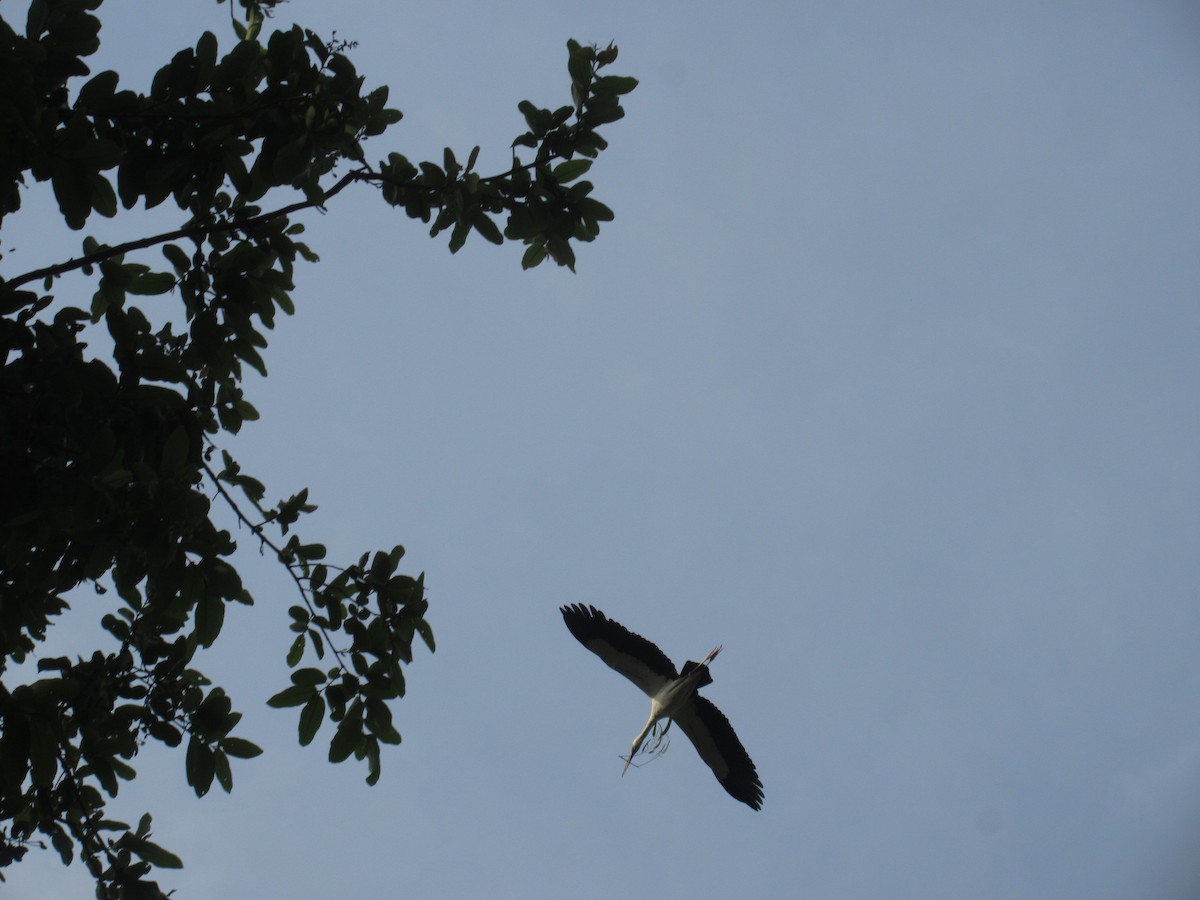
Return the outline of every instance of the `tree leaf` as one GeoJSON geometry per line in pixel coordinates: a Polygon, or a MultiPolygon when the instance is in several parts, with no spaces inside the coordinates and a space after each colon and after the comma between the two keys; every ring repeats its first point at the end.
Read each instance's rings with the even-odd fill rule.
{"type": "Polygon", "coordinates": [[[547,254],[546,246],[544,242],[539,241],[533,243],[525,252],[522,259],[522,268],[526,270],[537,266],[544,260],[547,254]]]}
{"type": "Polygon", "coordinates": [[[325,699],[319,694],[314,694],[305,705],[301,713],[299,721],[299,743],[303,746],[310,744],[319,729],[324,719],[326,708],[325,699]]]}
{"type": "Polygon", "coordinates": [[[178,869],[183,868],[183,862],[179,857],[159,845],[145,839],[139,838],[130,842],[129,849],[139,857],[149,863],[160,868],[178,869]]]}
{"type": "Polygon", "coordinates": [[[302,633],[295,638],[287,655],[286,661],[289,668],[293,668],[301,661],[306,645],[306,636],[302,633]]]}
{"type": "Polygon", "coordinates": [[[334,763],[342,762],[352,754],[361,740],[361,720],[357,717],[352,717],[348,715],[339,724],[330,745],[329,760],[334,763]]]}
{"type": "Polygon", "coordinates": [[[612,210],[604,204],[589,197],[586,197],[578,201],[577,208],[582,215],[597,221],[611,221],[615,218],[612,210]]]}
{"type": "Polygon", "coordinates": [[[223,625],[225,614],[225,600],[219,595],[210,591],[201,598],[197,605],[195,616],[195,626],[194,633],[201,646],[210,647],[216,640],[219,635],[223,625]]]}
{"type": "Polygon", "coordinates": [[[327,680],[327,676],[325,672],[314,667],[309,667],[293,671],[290,676],[294,685],[307,687],[311,690],[315,690],[315,685],[323,684],[327,680]]]}
{"type": "Polygon", "coordinates": [[[58,853],[64,865],[70,865],[73,860],[74,854],[74,845],[69,835],[59,826],[55,825],[51,831],[51,841],[53,846],[58,853]]]}
{"type": "Polygon", "coordinates": [[[638,79],[626,76],[603,76],[595,80],[592,85],[593,93],[600,94],[623,95],[632,92],[638,85],[638,79]]]}
{"type": "Polygon", "coordinates": [[[309,684],[294,684],[279,692],[268,699],[267,705],[274,708],[284,708],[302,705],[307,702],[312,695],[316,693],[316,686],[309,684]]]}
{"type": "Polygon", "coordinates": [[[223,752],[216,750],[213,756],[215,776],[225,793],[230,793],[233,786],[233,779],[228,756],[223,752]]]}
{"type": "Polygon", "coordinates": [[[215,774],[214,755],[212,749],[194,736],[189,741],[186,756],[186,771],[188,784],[192,786],[197,796],[202,797],[208,793],[215,774]]]}
{"type": "Polygon", "coordinates": [[[584,158],[577,158],[561,163],[552,170],[553,177],[561,184],[570,182],[586,173],[592,166],[592,160],[584,158]]]}
{"type": "Polygon", "coordinates": [[[191,267],[191,260],[183,249],[174,244],[165,244],[162,249],[163,254],[172,265],[178,275],[180,275],[188,271],[191,267]]]}
{"type": "Polygon", "coordinates": [[[502,244],[504,240],[499,228],[492,219],[485,215],[480,215],[473,222],[474,227],[485,239],[494,244],[502,244]]]}
{"type": "Polygon", "coordinates": [[[127,292],[136,295],[158,295],[167,293],[176,285],[176,275],[169,273],[146,272],[135,277],[126,287],[127,292]]]}
{"type": "Polygon", "coordinates": [[[568,68],[573,82],[585,87],[592,79],[592,61],[586,56],[586,47],[571,51],[569,57],[568,68]]]}
{"type": "Polygon", "coordinates": [[[248,759],[261,755],[262,751],[257,745],[247,740],[236,737],[226,737],[220,741],[220,748],[230,756],[237,758],[248,759]]]}
{"type": "Polygon", "coordinates": [[[458,222],[453,228],[449,244],[450,253],[455,253],[462,248],[471,229],[469,224],[462,222],[458,222]]]}

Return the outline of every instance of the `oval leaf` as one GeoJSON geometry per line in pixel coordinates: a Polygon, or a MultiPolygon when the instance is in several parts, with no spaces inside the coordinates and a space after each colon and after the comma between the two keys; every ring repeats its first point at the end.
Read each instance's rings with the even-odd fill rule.
{"type": "Polygon", "coordinates": [[[325,715],[326,707],[324,699],[320,694],[316,694],[306,703],[299,718],[299,743],[303,746],[307,746],[313,739],[322,724],[325,715]]]}
{"type": "Polygon", "coordinates": [[[553,177],[561,184],[567,183],[585,174],[592,167],[592,160],[584,158],[577,158],[561,163],[552,170],[553,177]]]}

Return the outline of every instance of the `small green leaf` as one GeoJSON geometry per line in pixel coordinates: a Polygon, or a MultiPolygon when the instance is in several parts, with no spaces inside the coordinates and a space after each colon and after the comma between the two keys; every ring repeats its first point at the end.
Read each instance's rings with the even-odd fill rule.
{"type": "Polygon", "coordinates": [[[300,716],[299,723],[299,743],[303,746],[307,746],[313,739],[324,719],[326,708],[324,698],[319,694],[315,694],[306,704],[300,716]]]}
{"type": "MultiPolygon", "coordinates": [[[[117,211],[117,198],[110,182],[100,174],[92,174],[89,179],[92,193],[91,204],[96,211],[106,218],[111,218],[115,216],[117,211]]],[[[164,293],[167,291],[157,291],[154,293],[164,293]]]]}
{"type": "Polygon", "coordinates": [[[383,700],[369,700],[366,705],[366,711],[365,722],[369,730],[383,743],[396,744],[401,743],[401,736],[393,724],[391,710],[383,700]]]}
{"type": "Polygon", "coordinates": [[[339,725],[330,745],[329,758],[330,762],[337,763],[343,761],[348,758],[358,745],[362,737],[361,731],[362,725],[360,718],[348,714],[339,725]]]}
{"type": "Polygon", "coordinates": [[[526,270],[537,266],[544,260],[547,254],[546,246],[544,242],[539,241],[530,245],[523,255],[522,260],[522,269],[526,270]]]}
{"type": "Polygon", "coordinates": [[[470,225],[463,222],[459,222],[454,226],[449,243],[449,247],[451,254],[456,253],[463,246],[470,231],[470,225]]]}
{"type": "Polygon", "coordinates": [[[274,708],[284,708],[302,705],[307,702],[312,695],[316,693],[316,686],[305,684],[294,684],[268,699],[267,705],[274,708]]]}
{"type": "Polygon", "coordinates": [[[626,76],[605,76],[597,79],[592,86],[593,93],[599,94],[622,95],[632,92],[638,85],[638,79],[626,76]]]}
{"type": "MultiPolygon", "coordinates": [[[[327,554],[327,548],[322,544],[316,543],[300,545],[297,549],[297,554],[300,558],[311,561],[323,559],[327,554]]],[[[301,507],[301,511],[308,511],[309,507],[301,507]]],[[[310,508],[315,510],[315,507],[310,508]]]]}
{"type": "Polygon", "coordinates": [[[161,868],[167,868],[178,869],[183,867],[182,860],[176,855],[156,844],[145,839],[135,838],[130,843],[129,849],[144,861],[161,868]]]}
{"type": "Polygon", "coordinates": [[[248,19],[246,31],[246,38],[251,41],[256,40],[260,33],[263,22],[263,17],[256,9],[252,9],[248,19]]]}
{"type": "Polygon", "coordinates": [[[306,646],[306,636],[302,633],[295,638],[287,655],[286,661],[289,668],[293,668],[298,664],[302,657],[306,646]]]}
{"type": "Polygon", "coordinates": [[[201,36],[196,45],[195,53],[198,77],[203,84],[211,77],[212,71],[215,66],[218,44],[216,37],[210,32],[206,31],[201,36]]]}
{"type": "Polygon", "coordinates": [[[73,860],[74,850],[73,842],[70,837],[61,827],[54,825],[51,832],[51,841],[54,848],[58,853],[64,865],[70,865],[73,860]]]}
{"type": "Polygon", "coordinates": [[[369,772],[366,782],[368,785],[373,786],[378,783],[381,774],[379,741],[374,740],[368,740],[366,756],[368,760],[369,772]]]}
{"type": "Polygon", "coordinates": [[[568,67],[573,83],[586,86],[592,77],[592,63],[585,53],[588,48],[581,48],[580,51],[572,51],[569,58],[568,67]]]}
{"type": "Polygon", "coordinates": [[[220,743],[221,749],[230,756],[243,759],[249,759],[261,755],[262,751],[257,745],[245,739],[236,737],[226,737],[220,743]]]}
{"type": "Polygon", "coordinates": [[[433,633],[430,624],[424,619],[419,619],[415,624],[416,631],[422,637],[431,653],[436,651],[433,633]]]}
{"type": "Polygon", "coordinates": [[[146,272],[135,277],[126,288],[127,292],[136,295],[158,295],[167,293],[176,285],[176,275],[169,273],[146,272]]]}
{"type": "Polygon", "coordinates": [[[202,797],[208,793],[215,773],[214,755],[212,749],[194,736],[190,740],[187,748],[185,765],[188,784],[192,786],[197,796],[202,797]]]}
{"type": "Polygon", "coordinates": [[[218,750],[214,754],[214,764],[216,779],[226,793],[230,793],[233,786],[233,779],[228,757],[225,753],[218,750]]]}
{"type": "Polygon", "coordinates": [[[592,159],[578,158],[561,163],[553,169],[551,174],[561,185],[574,180],[587,172],[592,167],[592,159]]]}
{"type": "Polygon", "coordinates": [[[503,244],[503,237],[498,227],[493,220],[482,214],[473,223],[475,228],[485,239],[494,244],[503,244]]]}
{"type": "Polygon", "coordinates": [[[294,685],[310,687],[315,690],[315,686],[324,683],[327,679],[326,673],[314,667],[299,669],[291,673],[291,679],[294,685]]]}
{"type": "Polygon", "coordinates": [[[314,649],[319,660],[324,658],[324,642],[319,632],[310,628],[307,633],[313,643],[314,649]]]}
{"type": "Polygon", "coordinates": [[[598,221],[612,221],[614,217],[613,211],[604,204],[589,197],[585,197],[578,202],[577,207],[578,211],[585,217],[598,221]]]}
{"type": "Polygon", "coordinates": [[[164,255],[178,274],[182,274],[191,268],[191,260],[185,251],[177,245],[171,244],[163,245],[162,251],[164,255]]]}
{"type": "Polygon", "coordinates": [[[91,210],[91,183],[87,172],[81,168],[70,166],[64,163],[53,170],[51,177],[52,187],[62,213],[69,227],[75,230],[82,229],[91,210]]]}
{"type": "Polygon", "coordinates": [[[547,250],[556,263],[567,267],[574,273],[575,254],[569,243],[566,239],[558,237],[552,237],[547,240],[547,250]]]}
{"type": "Polygon", "coordinates": [[[180,731],[169,723],[152,719],[147,725],[147,729],[152,737],[172,747],[178,746],[182,741],[182,735],[180,731]]]}
{"type": "Polygon", "coordinates": [[[313,590],[317,590],[326,582],[328,574],[328,567],[322,564],[318,564],[313,569],[309,579],[310,586],[313,590]]]}
{"type": "Polygon", "coordinates": [[[198,603],[195,614],[195,627],[194,631],[197,641],[204,647],[210,647],[218,637],[222,628],[225,614],[225,603],[223,598],[214,592],[209,592],[204,595],[198,603]]]}
{"type": "Polygon", "coordinates": [[[439,188],[445,184],[446,178],[445,172],[435,164],[430,162],[421,162],[420,167],[426,184],[432,187],[439,188]]]}

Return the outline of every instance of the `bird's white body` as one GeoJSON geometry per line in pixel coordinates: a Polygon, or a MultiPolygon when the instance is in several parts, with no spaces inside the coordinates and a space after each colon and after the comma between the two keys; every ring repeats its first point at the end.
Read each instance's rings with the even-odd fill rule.
{"type": "Polygon", "coordinates": [[[659,683],[651,695],[651,710],[650,717],[644,729],[634,740],[622,774],[624,775],[641,746],[654,727],[656,723],[663,719],[672,719],[691,702],[698,687],[710,681],[706,666],[718,655],[722,648],[718,646],[708,654],[703,663],[691,669],[685,675],[675,678],[659,678],[659,683]]]}

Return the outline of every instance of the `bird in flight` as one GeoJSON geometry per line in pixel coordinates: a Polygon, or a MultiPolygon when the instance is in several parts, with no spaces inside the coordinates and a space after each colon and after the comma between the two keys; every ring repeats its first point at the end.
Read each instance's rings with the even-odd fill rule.
{"type": "Polygon", "coordinates": [[[657,645],[608,618],[594,607],[572,604],[560,608],[565,624],[575,637],[609,666],[629,679],[651,698],[650,720],[634,741],[622,775],[655,725],[662,719],[674,721],[689,739],[722,786],[731,796],[757,811],[762,807],[763,787],[753,763],[729,722],[716,706],[696,692],[713,681],[708,666],[722,649],[719,645],[701,663],[685,662],[681,673],[657,645]]]}

